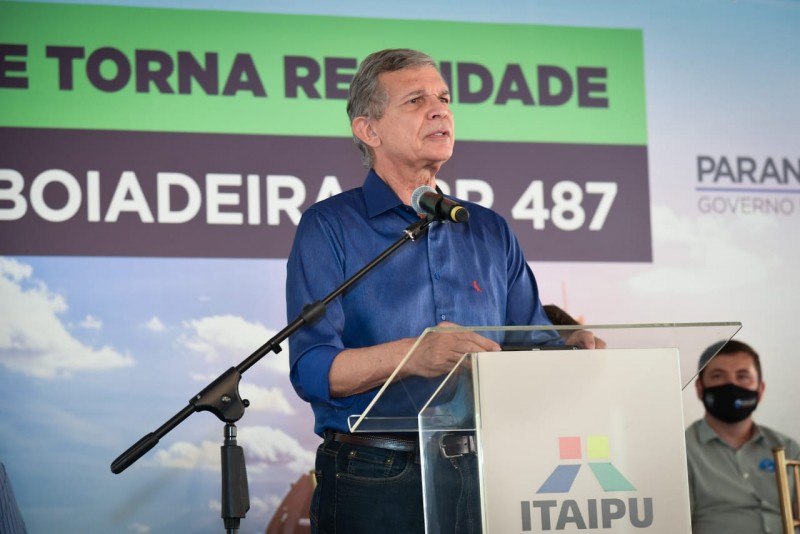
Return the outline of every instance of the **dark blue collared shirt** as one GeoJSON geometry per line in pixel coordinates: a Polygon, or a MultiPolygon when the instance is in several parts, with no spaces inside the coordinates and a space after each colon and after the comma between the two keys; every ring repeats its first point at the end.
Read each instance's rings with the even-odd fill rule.
{"type": "MultiPolygon", "coordinates": [[[[325,430],[348,431],[347,416],[361,414],[378,390],[340,398],[331,398],[328,377],[333,359],[345,348],[359,348],[420,335],[424,329],[446,320],[464,326],[550,325],[540,301],[536,281],[517,240],[505,220],[495,212],[476,204],[465,202],[470,214],[469,222],[461,224],[433,222],[419,239],[404,244],[341,296],[332,301],[319,321],[303,327],[290,337],[290,379],[298,395],[311,404],[315,415],[315,432],[321,435],[325,430]]],[[[323,299],[403,236],[404,230],[419,218],[410,206],[405,206],[374,171],[370,171],[363,186],[316,203],[304,213],[299,224],[287,266],[287,314],[290,322],[297,318],[305,305],[323,299]]]]}

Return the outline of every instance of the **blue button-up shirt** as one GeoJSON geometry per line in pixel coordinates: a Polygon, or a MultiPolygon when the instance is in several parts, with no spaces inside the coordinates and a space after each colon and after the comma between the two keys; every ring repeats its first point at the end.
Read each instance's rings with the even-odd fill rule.
{"type": "MultiPolygon", "coordinates": [[[[347,431],[347,416],[362,413],[378,390],[339,398],[330,397],[328,375],[334,358],[345,348],[360,348],[420,335],[424,329],[446,320],[463,326],[551,325],[541,305],[536,282],[516,238],[503,218],[487,208],[465,202],[471,216],[467,223],[433,223],[419,239],[404,244],[343,294],[331,302],[320,320],[299,330],[290,337],[290,379],[298,395],[311,404],[315,415],[315,432],[321,435],[327,429],[347,431]]],[[[404,235],[404,230],[419,218],[412,208],[405,205],[374,171],[370,171],[363,186],[321,201],[310,207],[301,218],[287,265],[287,314],[290,322],[297,318],[305,305],[323,299],[404,235]]]]}

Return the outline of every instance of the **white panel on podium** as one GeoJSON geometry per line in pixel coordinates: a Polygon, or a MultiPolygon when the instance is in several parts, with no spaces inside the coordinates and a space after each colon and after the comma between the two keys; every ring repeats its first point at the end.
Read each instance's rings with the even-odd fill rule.
{"type": "Polygon", "coordinates": [[[504,353],[500,359],[496,353],[476,354],[473,359],[478,444],[483,504],[484,532],[581,532],[592,530],[620,533],[688,533],[691,529],[677,349],[613,349],[601,351],[545,351],[504,353]]]}

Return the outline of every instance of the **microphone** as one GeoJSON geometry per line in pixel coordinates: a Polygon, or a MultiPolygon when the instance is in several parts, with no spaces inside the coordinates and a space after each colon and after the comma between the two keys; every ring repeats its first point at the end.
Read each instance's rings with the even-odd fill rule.
{"type": "Polygon", "coordinates": [[[411,199],[412,208],[418,213],[423,213],[430,216],[439,221],[450,221],[458,223],[463,223],[468,221],[469,217],[469,213],[465,207],[454,201],[445,197],[430,186],[421,186],[413,191],[411,199]]]}

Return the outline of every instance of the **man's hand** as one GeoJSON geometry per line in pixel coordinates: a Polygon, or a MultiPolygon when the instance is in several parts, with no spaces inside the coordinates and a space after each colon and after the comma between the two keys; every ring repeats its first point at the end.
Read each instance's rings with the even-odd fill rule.
{"type": "MultiPolygon", "coordinates": [[[[338,354],[331,366],[329,373],[329,384],[331,397],[344,397],[366,391],[382,385],[408,353],[417,338],[406,338],[370,347],[354,349],[346,349],[338,354]]],[[[400,371],[400,378],[413,375],[427,377],[441,376],[449,372],[465,353],[495,351],[502,350],[498,344],[474,332],[465,330],[456,332],[435,332],[427,334],[400,371]]],[[[455,323],[443,322],[436,325],[442,327],[458,327],[455,323]]]]}
{"type": "Polygon", "coordinates": [[[596,337],[590,330],[576,330],[567,337],[565,342],[569,345],[574,345],[584,349],[601,349],[606,348],[606,342],[600,338],[596,337]]]}
{"type": "MultiPolygon", "coordinates": [[[[449,372],[465,353],[501,351],[501,345],[472,331],[457,331],[455,332],[433,332],[426,334],[410,359],[406,364],[404,370],[404,375],[414,375],[426,377],[435,377],[449,372]]],[[[440,322],[436,327],[456,327],[460,325],[448,322],[440,322]]]]}

